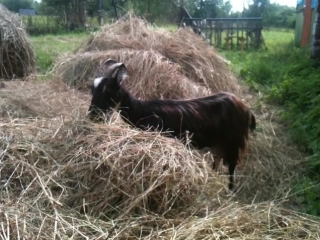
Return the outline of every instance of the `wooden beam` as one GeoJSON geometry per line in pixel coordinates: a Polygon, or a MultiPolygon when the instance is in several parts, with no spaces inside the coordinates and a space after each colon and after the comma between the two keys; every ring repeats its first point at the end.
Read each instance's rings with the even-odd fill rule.
{"type": "Polygon", "coordinates": [[[300,46],[303,47],[307,46],[309,44],[309,40],[311,25],[311,19],[312,13],[311,4],[311,0],[305,0],[304,16],[303,24],[302,33],[301,39],[300,46]]]}

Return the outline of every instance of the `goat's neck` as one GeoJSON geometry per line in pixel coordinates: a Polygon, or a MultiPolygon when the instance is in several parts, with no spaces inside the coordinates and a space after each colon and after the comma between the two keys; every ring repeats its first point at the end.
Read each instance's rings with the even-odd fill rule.
{"type": "Polygon", "coordinates": [[[118,110],[120,111],[121,117],[122,117],[124,121],[128,122],[128,121],[134,124],[138,119],[139,118],[139,114],[143,108],[142,106],[142,102],[135,97],[127,91],[123,89],[122,92],[122,97],[118,110]]]}

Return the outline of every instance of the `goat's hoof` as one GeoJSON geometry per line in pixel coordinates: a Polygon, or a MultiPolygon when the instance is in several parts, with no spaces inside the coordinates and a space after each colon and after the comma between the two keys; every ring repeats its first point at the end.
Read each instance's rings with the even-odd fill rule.
{"type": "Polygon", "coordinates": [[[231,187],[229,186],[227,195],[231,196],[237,193],[239,189],[238,186],[233,186],[231,187]]]}

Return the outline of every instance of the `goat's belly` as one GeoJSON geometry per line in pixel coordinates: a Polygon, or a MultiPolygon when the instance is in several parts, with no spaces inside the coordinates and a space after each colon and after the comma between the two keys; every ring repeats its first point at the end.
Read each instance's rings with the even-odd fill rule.
{"type": "Polygon", "coordinates": [[[208,147],[209,148],[213,147],[215,144],[215,138],[214,140],[213,136],[208,136],[200,134],[194,134],[191,139],[191,143],[195,148],[200,149],[208,147]]]}

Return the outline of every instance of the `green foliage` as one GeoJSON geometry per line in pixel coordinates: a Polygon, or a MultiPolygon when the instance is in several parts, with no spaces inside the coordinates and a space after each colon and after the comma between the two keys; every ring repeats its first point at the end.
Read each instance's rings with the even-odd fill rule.
{"type": "Polygon", "coordinates": [[[284,5],[280,5],[275,3],[273,4],[269,4],[266,8],[262,15],[264,26],[265,27],[272,27],[289,28],[293,29],[295,28],[296,18],[296,11],[294,7],[289,7],[284,5]]]}
{"type": "Polygon", "coordinates": [[[0,2],[2,4],[9,10],[13,12],[19,12],[20,7],[21,8],[23,9],[32,8],[34,4],[34,1],[32,0],[2,0],[4,1],[0,2]]]}
{"type": "Polygon", "coordinates": [[[243,12],[239,12],[231,13],[229,17],[262,17],[263,23],[264,28],[283,28],[294,29],[296,21],[296,11],[294,7],[289,7],[285,5],[280,5],[276,3],[269,3],[269,1],[263,1],[259,4],[260,1],[257,1],[258,4],[252,3],[247,10],[245,8],[243,12]]]}
{"type": "Polygon", "coordinates": [[[90,31],[94,31],[98,29],[99,28],[97,20],[94,18],[89,17],[87,18],[87,22],[90,26],[91,27],[87,29],[83,28],[78,28],[74,29],[71,31],[67,29],[66,28],[66,27],[62,25],[57,22],[56,17],[48,16],[44,16],[39,15],[35,16],[22,16],[22,19],[26,27],[28,33],[32,36],[36,36],[48,34],[56,34],[77,33],[84,32],[88,30],[90,31]]]}
{"type": "Polygon", "coordinates": [[[194,5],[193,12],[189,13],[194,17],[206,18],[210,18],[227,17],[229,14],[232,8],[230,1],[216,0],[196,1],[198,0],[187,0],[187,2],[190,2],[189,6],[193,4],[194,5]]]}
{"type": "Polygon", "coordinates": [[[236,72],[240,75],[240,77],[250,84],[258,84],[262,88],[269,91],[272,86],[280,81],[281,76],[284,76],[291,63],[292,58],[294,59],[299,53],[293,50],[293,31],[277,30],[269,30],[262,32],[268,50],[262,49],[255,51],[224,51],[224,53],[228,59],[233,63],[232,66],[236,72]],[[294,54],[291,58],[287,55],[294,54]]]}
{"type": "MultiPolygon", "coordinates": [[[[320,153],[320,121],[319,123],[320,115],[320,68],[313,66],[313,65],[310,59],[301,57],[301,64],[294,65],[290,68],[285,80],[284,83],[279,85],[278,100],[280,99],[285,106],[286,110],[283,114],[283,118],[289,125],[290,132],[294,140],[299,144],[303,146],[312,153],[320,153]]],[[[320,180],[320,173],[317,174],[320,180]]],[[[319,165],[320,167],[320,160],[319,165]]]]}
{"type": "Polygon", "coordinates": [[[302,200],[301,202],[305,204],[307,213],[320,216],[320,207],[319,203],[320,199],[320,123],[320,71],[318,63],[316,67],[302,50],[299,59],[299,63],[292,64],[285,75],[281,78],[279,83],[273,85],[273,91],[269,96],[270,100],[275,100],[284,106],[282,114],[282,118],[288,127],[288,131],[294,142],[303,150],[311,155],[306,163],[307,169],[307,177],[297,184],[297,195],[302,200]]]}
{"type": "Polygon", "coordinates": [[[36,55],[36,65],[38,73],[45,73],[51,70],[53,63],[57,57],[63,54],[70,52],[79,47],[82,42],[88,37],[88,34],[82,33],[68,33],[70,34],[56,35],[51,35],[31,37],[31,42],[34,48],[36,55]]]}
{"type": "Polygon", "coordinates": [[[296,186],[293,187],[293,192],[295,192],[297,196],[297,201],[305,206],[305,209],[306,213],[313,215],[320,216],[320,206],[319,202],[320,198],[320,184],[314,181],[308,177],[305,177],[299,181],[296,186]]]}
{"type": "Polygon", "coordinates": [[[306,169],[305,176],[302,177],[293,189],[300,203],[305,204],[307,213],[320,216],[320,123],[320,63],[310,60],[310,50],[295,47],[292,40],[293,36],[293,32],[279,31],[272,30],[263,32],[269,50],[262,50],[254,52],[234,52],[228,51],[224,52],[226,56],[232,63],[233,68],[239,75],[243,79],[253,88],[263,92],[266,100],[274,104],[277,104],[283,107],[281,114],[282,120],[285,125],[290,136],[300,149],[310,156],[305,163],[306,169]]]}
{"type": "Polygon", "coordinates": [[[244,9],[244,16],[249,17],[261,17],[268,5],[269,7],[270,3],[270,0],[252,0],[252,4],[249,4],[249,8],[248,9],[244,9]]]}
{"type": "Polygon", "coordinates": [[[58,24],[57,24],[54,18],[49,16],[42,16],[36,15],[38,16],[22,16],[22,19],[27,29],[28,34],[33,35],[53,34],[57,34],[65,32],[67,30],[62,26],[58,24]]]}

